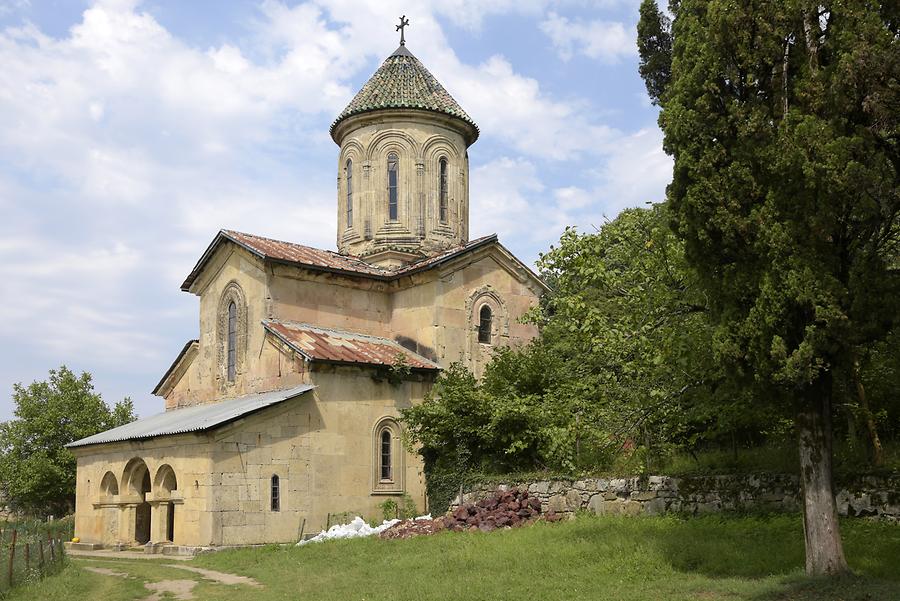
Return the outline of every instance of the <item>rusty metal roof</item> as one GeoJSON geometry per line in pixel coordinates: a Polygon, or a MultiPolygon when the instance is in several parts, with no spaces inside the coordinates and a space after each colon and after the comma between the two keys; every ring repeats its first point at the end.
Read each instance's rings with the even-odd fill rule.
{"type": "Polygon", "coordinates": [[[359,258],[321,249],[230,230],[221,230],[207,249],[181,286],[182,291],[188,291],[214,253],[221,244],[227,241],[234,243],[263,260],[296,265],[312,269],[387,281],[429,269],[460,255],[497,240],[496,234],[485,236],[451,248],[439,253],[397,268],[385,268],[370,264],[359,258]]]}
{"type": "Polygon", "coordinates": [[[69,443],[66,447],[76,447],[129,440],[144,439],[167,435],[201,431],[223,425],[262,409],[299,396],[313,389],[315,387],[307,384],[288,389],[248,395],[218,402],[172,410],[132,422],[128,424],[69,443]]]}
{"type": "Polygon", "coordinates": [[[311,361],[321,361],[346,364],[395,365],[399,356],[403,356],[407,364],[413,369],[430,370],[440,370],[439,365],[389,339],[364,334],[317,327],[307,324],[274,320],[263,320],[264,327],[279,339],[311,361]]]}

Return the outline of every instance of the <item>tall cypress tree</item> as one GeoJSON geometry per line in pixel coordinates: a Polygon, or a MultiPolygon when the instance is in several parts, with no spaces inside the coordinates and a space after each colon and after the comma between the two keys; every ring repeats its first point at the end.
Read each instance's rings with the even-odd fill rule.
{"type": "MultiPolygon", "coordinates": [[[[667,191],[675,229],[685,241],[687,255],[710,296],[717,323],[717,352],[734,378],[758,389],[757,398],[771,399],[792,416],[797,431],[801,464],[807,573],[832,575],[846,571],[833,492],[831,402],[834,374],[850,373],[855,349],[883,338],[893,326],[898,296],[896,264],[900,210],[900,44],[897,2],[768,0],[682,0],[671,6],[671,55],[650,41],[639,42],[643,65],[656,65],[642,70],[650,95],[659,101],[665,149],[674,157],[673,180],[667,191]]],[[[645,0],[640,31],[665,31],[666,25],[652,0],[645,0]]]]}

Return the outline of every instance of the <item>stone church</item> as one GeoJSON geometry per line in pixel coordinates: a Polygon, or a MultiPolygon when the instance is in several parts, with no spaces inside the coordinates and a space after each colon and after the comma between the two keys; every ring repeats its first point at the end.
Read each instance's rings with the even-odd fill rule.
{"type": "Polygon", "coordinates": [[[492,235],[469,240],[469,148],[479,136],[477,125],[402,42],[332,123],[330,134],[340,149],[337,164],[337,252],[228,230],[218,232],[180,288],[199,297],[199,338],[187,342],[152,392],[165,400],[165,412],[71,443],[77,462],[75,533],[87,546],[119,548],[149,543],[152,550],[296,541],[301,529],[310,532],[323,528],[331,515],[347,512],[373,518],[384,500],[409,495],[422,511],[427,508],[421,458],[404,448],[399,410],[421,402],[441,369],[458,360],[480,375],[494,347],[523,343],[537,334],[519,318],[535,304],[547,286],[492,235]]]}

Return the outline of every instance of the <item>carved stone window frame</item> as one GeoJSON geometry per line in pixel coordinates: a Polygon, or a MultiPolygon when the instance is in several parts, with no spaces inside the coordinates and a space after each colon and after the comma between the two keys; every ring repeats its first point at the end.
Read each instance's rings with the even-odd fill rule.
{"type": "Polygon", "coordinates": [[[377,420],[372,432],[372,494],[384,494],[389,495],[402,494],[405,490],[405,478],[406,464],[402,441],[402,431],[396,418],[392,416],[385,416],[377,420]],[[385,479],[381,478],[382,436],[387,430],[391,436],[391,479],[385,479]]]}
{"type": "Polygon", "coordinates": [[[505,301],[496,289],[488,284],[473,291],[469,296],[466,302],[467,330],[466,363],[475,375],[479,377],[492,349],[501,346],[507,345],[509,341],[509,312],[505,301]],[[491,309],[491,344],[479,343],[480,312],[485,305],[491,309]]]}
{"type": "Polygon", "coordinates": [[[239,377],[243,374],[246,355],[248,322],[246,297],[240,285],[236,281],[232,281],[227,284],[220,297],[217,310],[216,331],[217,361],[217,377],[222,387],[233,386],[239,377]],[[229,320],[228,311],[229,305],[234,302],[237,312],[237,320],[235,352],[235,381],[228,381],[228,325],[229,320]]]}

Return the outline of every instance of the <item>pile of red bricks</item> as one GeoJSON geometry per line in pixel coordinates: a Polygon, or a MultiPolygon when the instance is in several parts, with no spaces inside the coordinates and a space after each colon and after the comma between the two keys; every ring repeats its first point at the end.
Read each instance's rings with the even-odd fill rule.
{"type": "Polygon", "coordinates": [[[499,528],[520,526],[541,519],[552,522],[558,521],[560,517],[552,511],[543,514],[539,498],[529,496],[528,490],[511,489],[497,491],[492,495],[474,503],[468,503],[455,508],[444,516],[431,520],[426,519],[404,520],[381,533],[380,537],[385,539],[408,538],[415,536],[433,534],[444,530],[459,531],[479,531],[488,532],[499,528]]]}

